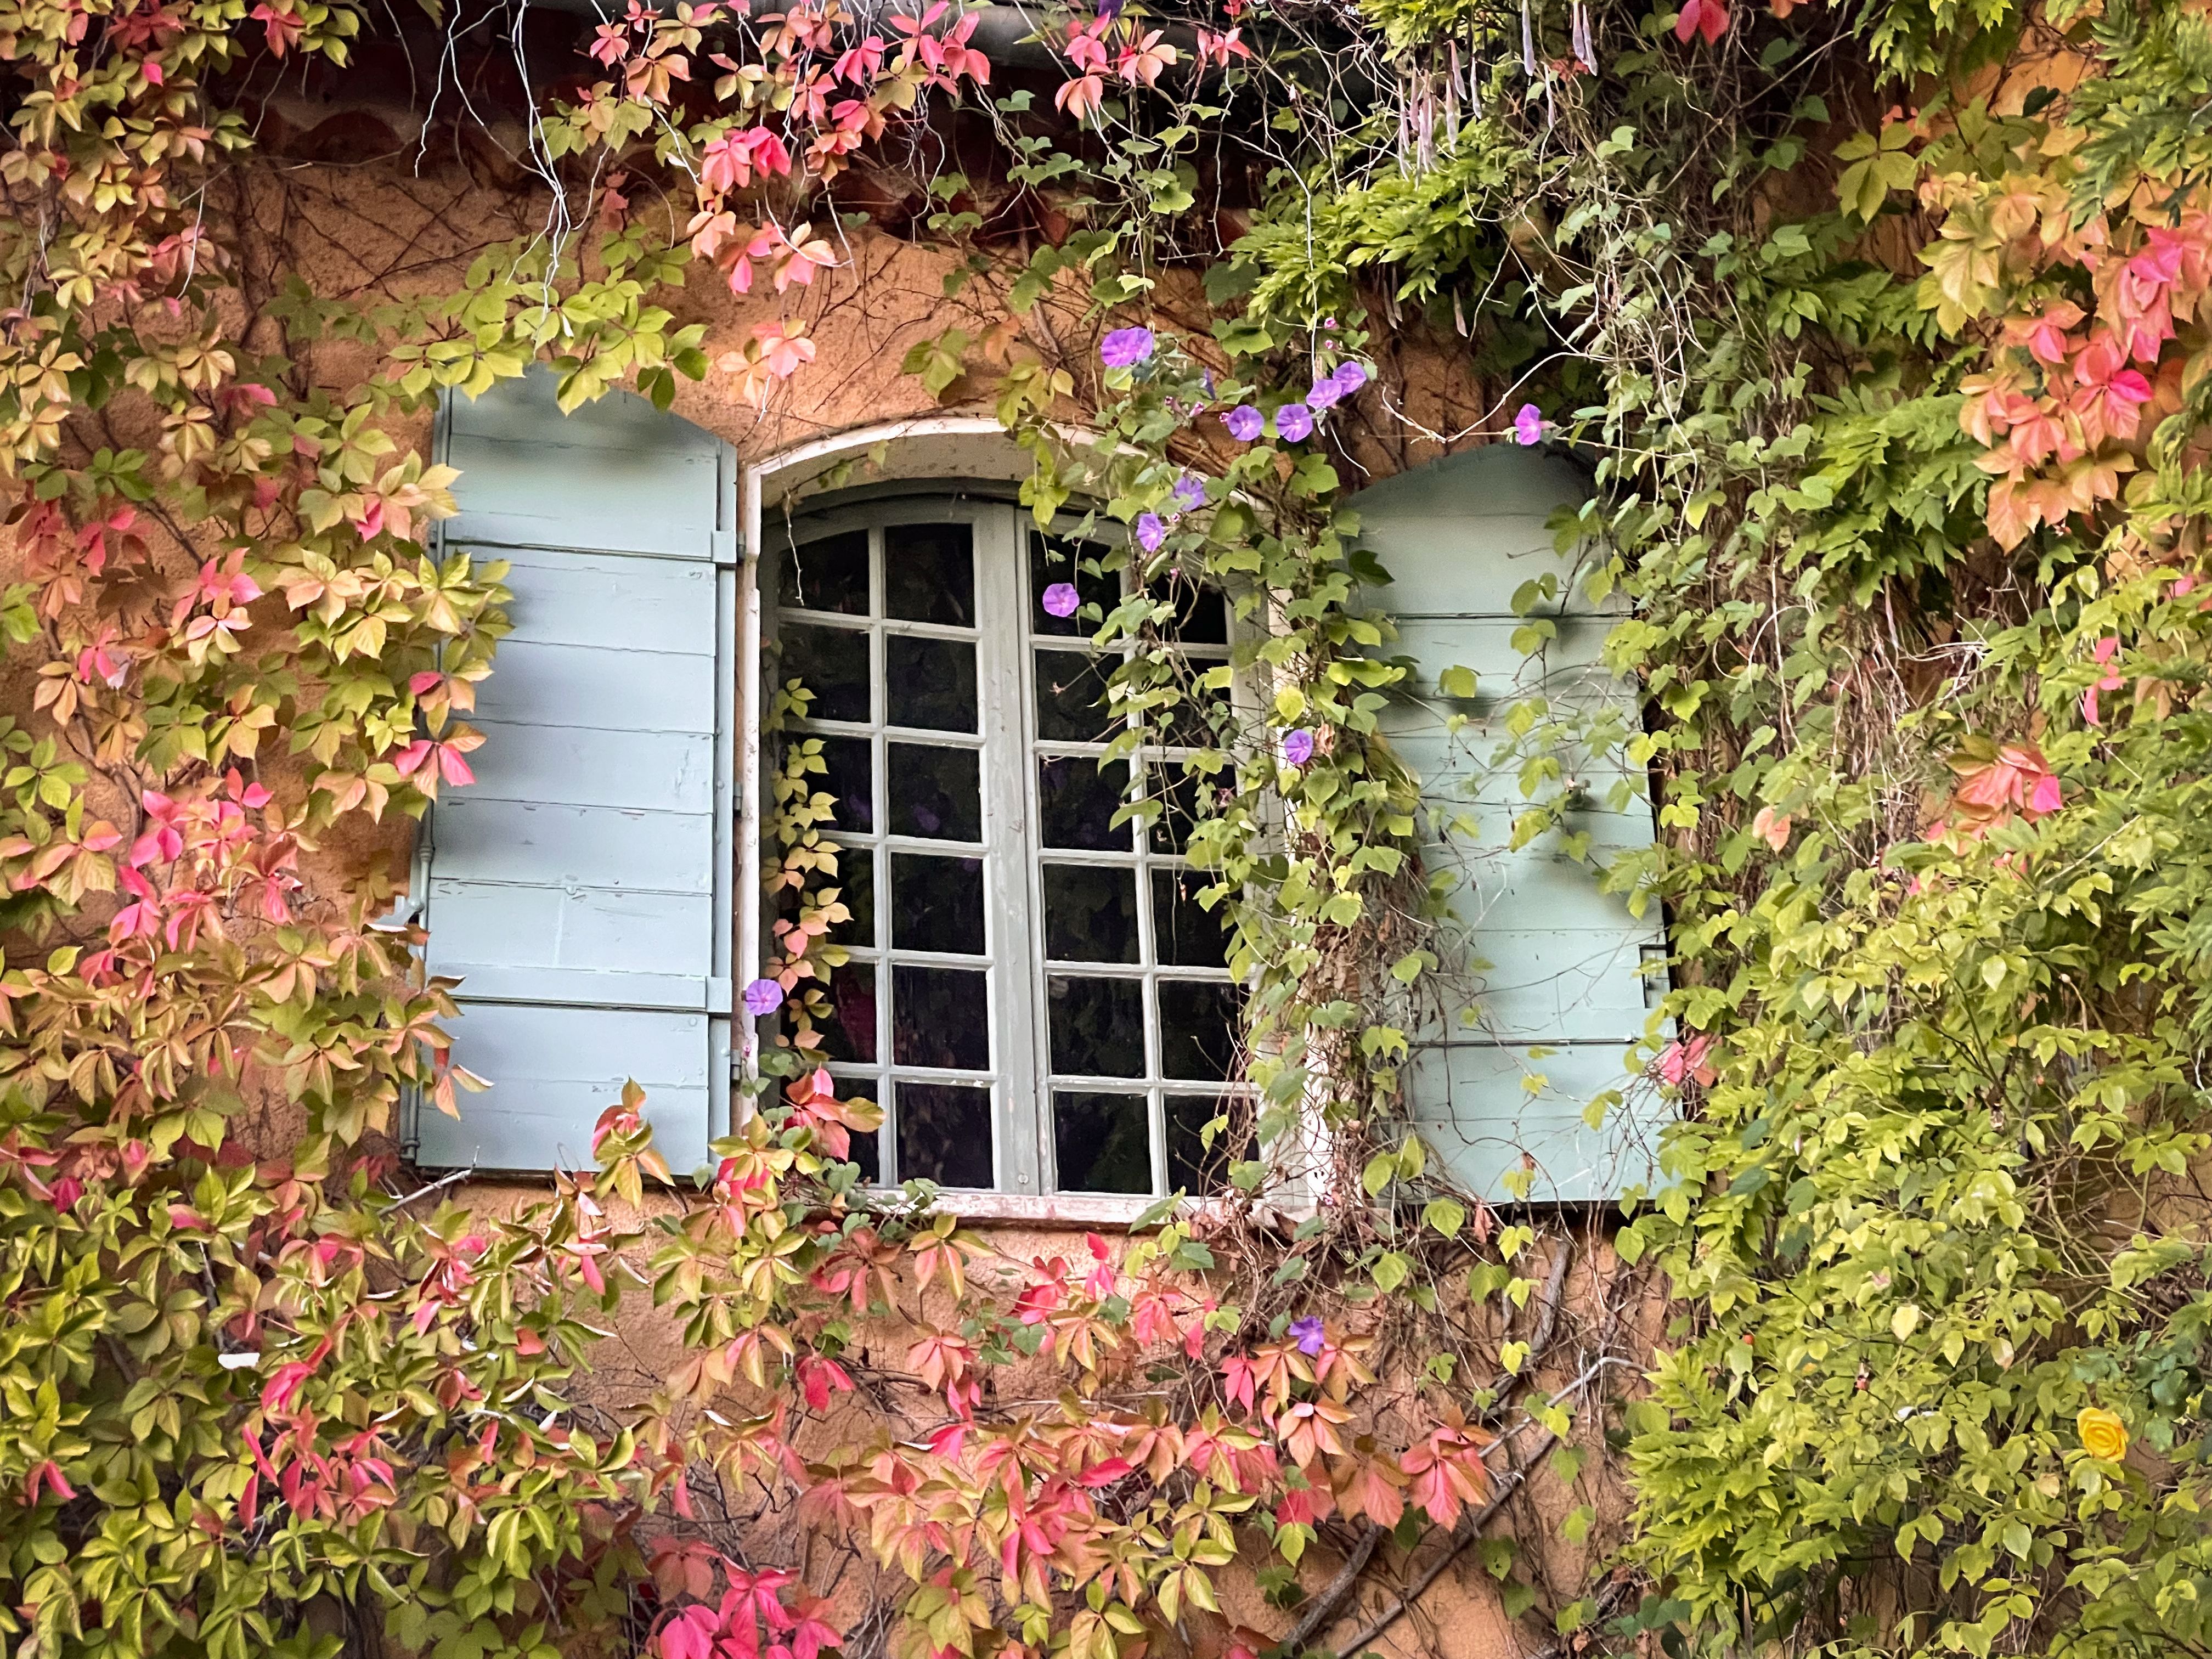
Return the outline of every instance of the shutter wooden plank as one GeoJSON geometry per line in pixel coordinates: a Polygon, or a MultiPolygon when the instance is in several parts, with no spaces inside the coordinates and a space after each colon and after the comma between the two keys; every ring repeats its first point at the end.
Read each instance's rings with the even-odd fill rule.
{"type": "Polygon", "coordinates": [[[1647,1024],[1647,982],[1639,968],[1657,937],[1656,916],[1637,920],[1622,896],[1600,891],[1598,872],[1565,852],[1569,836],[1583,836],[1597,858],[1649,843],[1654,829],[1642,779],[1626,790],[1620,761],[1561,757],[1583,791],[1559,825],[1519,849],[1511,846],[1512,818],[1525,807],[1517,767],[1496,764],[1510,706],[1535,694],[1576,712],[1619,707],[1634,725],[1634,691],[1605,671],[1601,646],[1615,617],[1576,590],[1572,560],[1559,555],[1543,521],[1558,504],[1583,497],[1586,481],[1559,458],[1496,446],[1454,456],[1383,483],[1356,497],[1363,538],[1395,579],[1375,601],[1399,626],[1394,653],[1413,659],[1408,691],[1383,713],[1383,732],[1424,784],[1425,866],[1450,882],[1445,950],[1481,963],[1474,1024],[1419,1032],[1406,1080],[1413,1119],[1462,1183],[1495,1200],[1510,1196],[1502,1179],[1530,1155],[1538,1164],[1532,1199],[1579,1201],[1603,1198],[1648,1176],[1649,1109],[1643,1104],[1592,1131],[1582,1116],[1592,1096],[1626,1084],[1622,1055],[1647,1024]],[[1559,589],[1530,614],[1552,618],[1557,630],[1537,660],[1514,648],[1516,592],[1548,573],[1559,589]],[[1439,677],[1455,665],[1476,673],[1473,696],[1445,697],[1439,677]],[[1533,1095],[1522,1084],[1533,1076],[1545,1080],[1533,1095]]]}
{"type": "Polygon", "coordinates": [[[1656,1125],[1651,1114],[1613,1115],[1595,1131],[1583,1120],[1585,1104],[1601,1091],[1633,1082],[1623,1073],[1620,1044],[1568,1044],[1532,1055],[1528,1046],[1452,1043],[1419,1049],[1407,1072],[1407,1091],[1414,1121],[1424,1138],[1468,1188],[1498,1200],[1508,1196],[1504,1176],[1523,1168],[1523,1154],[1534,1162],[1530,1201],[1583,1202],[1610,1197],[1631,1184],[1651,1185],[1656,1170],[1656,1125]],[[1523,1083],[1540,1078],[1542,1085],[1531,1094],[1523,1083]]]}
{"type": "Polygon", "coordinates": [[[711,737],[714,658],[629,647],[571,646],[526,639],[502,641],[493,674],[479,690],[479,712],[483,719],[534,725],[568,725],[611,731],[684,731],[711,737]],[[695,700],[708,697],[702,711],[695,700]]]}
{"type": "Polygon", "coordinates": [[[477,781],[471,792],[473,799],[643,810],[658,807],[705,818],[714,807],[713,754],[692,734],[645,732],[616,732],[479,720],[476,722],[487,734],[487,744],[471,758],[477,781]]]}
{"type": "Polygon", "coordinates": [[[728,712],[735,668],[727,615],[732,573],[716,565],[727,544],[732,457],[709,435],[621,392],[564,417],[552,399],[550,375],[536,374],[448,411],[447,459],[463,470],[447,543],[509,560],[512,629],[478,696],[477,784],[448,792],[428,819],[427,966],[461,980],[455,1059],[495,1086],[463,1100],[460,1121],[418,1112],[419,1155],[425,1164],[520,1170],[550,1168],[558,1150],[586,1159],[594,1121],[631,1075],[647,1088],[662,1149],[678,1171],[696,1167],[727,1104],[730,881],[720,867],[732,845],[728,712]]]}
{"type": "MultiPolygon", "coordinates": [[[[667,975],[672,964],[705,963],[710,949],[711,919],[705,893],[649,892],[433,881],[431,897],[437,912],[436,972],[461,973],[465,963],[667,975]]],[[[705,966],[688,976],[695,982],[709,975],[705,966]]]]}
{"type": "MultiPolygon", "coordinates": [[[[535,643],[673,653],[713,657],[717,649],[712,567],[702,562],[672,560],[644,564],[634,555],[596,556],[586,552],[521,548],[486,554],[507,560],[530,592],[526,629],[519,636],[535,643]]],[[[448,546],[464,544],[449,534],[448,546]]]]}
{"type": "Polygon", "coordinates": [[[624,1079],[633,1077],[647,1091],[647,1115],[655,1126],[656,1143],[676,1171],[696,1168],[707,1158],[709,1047],[703,1040],[703,1017],[669,1012],[466,1001],[451,1031],[465,1065],[495,1081],[484,1094],[462,1094],[459,1120],[426,1111],[420,1127],[425,1148],[436,1148],[435,1166],[517,1170],[592,1167],[591,1133],[599,1115],[619,1100],[624,1079]]]}
{"type": "Polygon", "coordinates": [[[456,400],[450,413],[447,460],[464,471],[457,517],[446,526],[447,543],[567,549],[713,560],[722,521],[720,445],[710,435],[627,393],[614,392],[565,416],[559,412],[551,375],[532,374],[472,401],[456,400]]]}
{"type": "MultiPolygon", "coordinates": [[[[459,790],[451,803],[440,804],[435,873],[438,879],[528,883],[553,886],[633,887],[700,894],[711,892],[710,849],[713,827],[707,815],[470,799],[459,790]]],[[[526,741],[532,734],[523,728],[509,728],[513,741],[526,741]]]]}

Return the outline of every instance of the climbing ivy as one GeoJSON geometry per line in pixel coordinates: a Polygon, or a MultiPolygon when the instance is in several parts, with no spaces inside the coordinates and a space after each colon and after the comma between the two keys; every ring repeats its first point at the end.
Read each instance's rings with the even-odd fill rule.
{"type": "MultiPolygon", "coordinates": [[[[2207,285],[2212,252],[2201,127],[2212,39],[2193,9],[1724,3],[1236,7],[1173,39],[1139,7],[1049,17],[1040,40],[1063,61],[1056,126],[1032,90],[993,86],[974,17],[634,9],[595,33],[596,68],[528,130],[550,205],[544,233],[484,256],[449,289],[375,307],[267,283],[210,191],[252,149],[223,78],[259,59],[335,70],[369,26],[344,6],[18,3],[0,12],[10,88],[0,446],[15,481],[21,574],[0,617],[28,690],[0,783],[0,1630],[25,1653],[327,1654],[374,1639],[413,1651],[536,1653],[623,1632],[670,1659],[859,1646],[880,1626],[828,1605],[745,1542],[798,1491],[811,1523],[866,1540],[897,1651],[1129,1656],[1214,1607],[1213,1574],[1248,1548],[1288,1630],[1205,1629],[1214,1647],[1326,1641],[1380,1550],[1405,1593],[1351,1641],[1386,1630],[1474,1547],[1513,1619],[1544,1620],[1559,1651],[2191,1652],[2206,1645],[2203,1086],[2207,285]],[[1007,325],[920,343],[913,370],[933,392],[986,385],[1037,465],[1025,498],[1123,526],[1104,564],[1135,573],[1089,620],[1116,647],[1115,757],[1204,721],[1189,844],[1250,984],[1257,1121],[1214,1124],[1237,1199],[1211,1217],[1164,1214],[1073,1263],[995,1261],[933,1194],[872,1193],[847,1159],[877,1116],[811,1067],[805,1018],[708,1180],[678,1190],[632,1096],[600,1125],[595,1171],[500,1219],[405,1180],[380,1142],[404,1091],[455,1108],[474,1080],[450,1063],[450,987],[423,981],[375,874],[328,890],[301,874],[333,832],[468,787],[467,721],[503,630],[504,572],[430,555],[454,480],[398,441],[440,393],[476,394],[544,359],[565,406],[712,374],[760,404],[804,384],[811,331],[797,313],[710,362],[662,291],[707,271],[792,298],[836,279],[836,227],[821,192],[866,149],[908,164],[958,283],[1003,301],[1007,325]],[[1419,786],[1380,735],[1404,690],[1340,465],[1379,423],[1402,446],[1549,443],[1588,465],[1561,538],[1625,606],[1607,660],[1644,692],[1642,727],[1531,701],[1488,765],[1574,746],[1650,775],[1659,840],[1595,872],[1638,906],[1662,908],[1671,988],[1644,1050],[1680,1108],[1653,1189],[1609,1242],[1495,1213],[1442,1180],[1401,1122],[1407,1035],[1469,990],[1436,945],[1419,786]],[[686,1358],[647,1399],[586,1394],[576,1376],[625,1285],[650,1284],[686,1358]],[[915,155],[953,100],[1065,233],[988,245],[974,182],[915,155]],[[1190,678],[1168,638],[1179,582],[1222,586],[1250,623],[1235,667],[1258,702],[1190,678]],[[1559,1566],[1514,1495],[1541,1479],[1577,1498],[1562,1529],[1583,1544],[1607,1475],[1632,1492],[1632,1525],[1589,1570],[1559,1566]],[[1481,406],[1449,433],[1415,429],[1387,365],[1406,343],[1464,373],[1481,406]],[[1004,1405],[990,1383],[1040,1359],[1065,1391],[1045,1417],[1004,1405]],[[808,1431],[849,1396],[908,1388],[830,1451],[808,1431]],[[1656,1343],[1622,1313],[1652,1263],[1672,1297],[1656,1343]],[[1267,181],[1221,246],[1224,155],[1267,181]],[[1086,324],[1066,352],[1023,343],[1040,305],[1086,324]],[[334,391],[315,367],[325,347],[373,353],[375,370],[334,391]],[[648,178],[684,204],[679,234],[632,214],[648,178]],[[1326,1201],[1279,1228],[1269,1208],[1295,1174],[1326,1201]],[[1343,1569],[1324,1586],[1299,1570],[1326,1522],[1343,1569]]],[[[811,996],[834,914],[804,744],[787,745],[773,876],[798,902],[764,969],[780,995],[811,996]]],[[[1516,831],[1540,832],[1560,805],[1540,768],[1516,831]]]]}

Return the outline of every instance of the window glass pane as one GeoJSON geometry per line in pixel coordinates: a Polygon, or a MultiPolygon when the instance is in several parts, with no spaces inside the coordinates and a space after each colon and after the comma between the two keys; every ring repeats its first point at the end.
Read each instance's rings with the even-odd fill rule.
{"type": "Polygon", "coordinates": [[[969,641],[886,635],[886,723],[924,729],[975,732],[977,728],[975,647],[969,641]]]}
{"type": "Polygon", "coordinates": [[[1164,727],[1163,741],[1170,744],[1191,748],[1224,745],[1235,729],[1233,710],[1228,689],[1206,689],[1197,684],[1198,678],[1214,665],[1201,662],[1188,664],[1188,673],[1179,676],[1181,699],[1171,709],[1162,710],[1154,716],[1155,723],[1164,727]]]}
{"type": "Polygon", "coordinates": [[[1144,1094],[1076,1093],[1055,1091],[1053,1096],[1054,1147],[1059,1190],[1148,1194],[1152,1189],[1147,1102],[1144,1094]]]}
{"type": "Polygon", "coordinates": [[[784,606],[866,616],[869,609],[868,534],[864,530],[807,543],[788,552],[782,562],[777,602],[784,606]]]}
{"type": "Polygon", "coordinates": [[[1139,961],[1139,933],[1133,871],[1124,867],[1047,865],[1042,869],[1045,916],[1046,954],[1049,959],[1133,963],[1139,961]]]}
{"type": "Polygon", "coordinates": [[[1228,1185],[1228,1166],[1231,1161],[1249,1161],[1251,1156],[1248,1106],[1212,1096],[1169,1095],[1164,1099],[1169,1190],[1182,1190],[1194,1196],[1221,1191],[1228,1185]],[[1210,1149],[1206,1145],[1204,1132],[1209,1124],[1217,1124],[1210,1149]]]}
{"type": "Polygon", "coordinates": [[[875,968],[870,963],[850,963],[831,971],[826,998],[832,1010],[830,1018],[817,1027],[823,1037],[822,1054],[830,1060],[867,1064],[878,1059],[878,1030],[875,968]]]}
{"type": "Polygon", "coordinates": [[[1149,591],[1154,599],[1172,600],[1176,608],[1173,620],[1163,630],[1165,637],[1188,645],[1224,645],[1229,642],[1228,612],[1224,596],[1218,590],[1204,587],[1176,574],[1154,583],[1149,591]]]}
{"type": "Polygon", "coordinates": [[[1116,827],[1111,820],[1122,804],[1127,786],[1127,765],[1118,760],[1102,769],[1093,756],[1039,757],[1040,839],[1043,846],[1096,850],[1129,850],[1133,845],[1133,828],[1127,821],[1116,827]]]}
{"type": "Polygon", "coordinates": [[[873,829],[872,744],[866,738],[833,737],[807,738],[805,742],[819,744],[824,772],[808,775],[811,789],[835,796],[832,821],[838,828],[866,833],[873,829]]]}
{"type": "Polygon", "coordinates": [[[1146,785],[1149,797],[1162,801],[1162,811],[1146,830],[1151,847],[1155,853],[1181,854],[1186,851],[1191,828],[1196,820],[1207,782],[1200,775],[1185,769],[1180,763],[1172,762],[1147,769],[1146,785]]]}
{"type": "Polygon", "coordinates": [[[899,1172],[902,1179],[927,1179],[951,1188],[989,1188],[994,1183],[993,1129],[989,1089],[901,1081],[896,1090],[899,1172]]]}
{"type": "Polygon", "coordinates": [[[1035,654],[1038,738],[1047,741],[1104,742],[1119,722],[1109,714],[1104,703],[1107,679],[1121,659],[1057,651],[1040,651],[1035,654]]]}
{"type": "Polygon", "coordinates": [[[1220,1081],[1229,1078],[1237,1049],[1238,989],[1225,981],[1161,981],[1158,986],[1164,1076],[1220,1081]]]}
{"type": "Polygon", "coordinates": [[[1108,550],[1094,544],[1083,544],[1034,532],[1030,536],[1030,606],[1031,629],[1037,634],[1086,637],[1097,632],[1100,618],[1120,604],[1121,587],[1119,572],[1085,571],[1079,567],[1085,562],[1097,562],[1108,550]],[[1047,590],[1062,583],[1074,586],[1081,605],[1097,607],[1087,618],[1081,610],[1066,617],[1053,615],[1042,607],[1047,590]]]}
{"type": "Polygon", "coordinates": [[[1213,883],[1205,872],[1188,870],[1155,870],[1152,873],[1156,959],[1167,965],[1220,967],[1226,966],[1228,939],[1224,921],[1225,905],[1218,903],[1211,913],[1200,904],[1194,896],[1213,883]]]}
{"type": "Polygon", "coordinates": [[[971,527],[964,524],[892,526],[884,531],[885,614],[892,618],[973,627],[975,611],[971,527]]]}
{"type": "Polygon", "coordinates": [[[920,639],[900,632],[883,636],[884,694],[883,717],[887,726],[919,726],[927,732],[972,732],[975,728],[975,647],[964,639],[920,639]]]}
{"type": "Polygon", "coordinates": [[[1052,975],[1048,980],[1048,1015],[1052,1071],[1059,1074],[1140,1077],[1146,1069],[1141,981],[1134,979],[1104,979],[1052,975]]]}
{"type": "Polygon", "coordinates": [[[897,1065],[976,1071],[989,1069],[989,1040],[987,978],[982,971],[901,965],[894,967],[893,1057],[897,1065]]]}
{"type": "Polygon", "coordinates": [[[872,717],[869,685],[868,634],[864,630],[786,623],[781,627],[781,673],[785,681],[796,678],[814,695],[807,713],[811,718],[865,722],[872,717]]]}
{"type": "Polygon", "coordinates": [[[979,750],[893,743],[887,745],[890,830],[893,834],[968,842],[981,839],[979,750]]]}
{"type": "Polygon", "coordinates": [[[864,1182],[881,1182],[880,1131],[872,1133],[854,1133],[850,1138],[850,1148],[848,1161],[859,1166],[864,1182]]]}
{"type": "Polygon", "coordinates": [[[872,848],[833,843],[836,847],[837,867],[836,882],[841,901],[850,913],[849,921],[832,927],[827,937],[834,941],[867,948],[875,945],[875,854],[872,848]]]}
{"type": "Polygon", "coordinates": [[[895,949],[981,955],[985,939],[981,860],[977,858],[955,859],[901,853],[892,854],[891,933],[895,949]]]}

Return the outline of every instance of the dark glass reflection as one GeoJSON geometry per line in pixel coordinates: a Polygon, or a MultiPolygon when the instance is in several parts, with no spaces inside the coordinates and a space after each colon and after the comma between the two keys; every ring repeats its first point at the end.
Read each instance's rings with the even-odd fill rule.
{"type": "Polygon", "coordinates": [[[1136,1077],[1144,1075],[1145,1061],[1142,986],[1139,980],[1077,977],[1054,975],[1048,978],[1048,1016],[1052,1071],[1056,1074],[1136,1077]]]}
{"type": "Polygon", "coordinates": [[[986,975],[977,970],[896,965],[893,971],[893,1059],[898,1065],[969,1071],[988,1070],[990,1052],[986,975]]]}
{"type": "Polygon", "coordinates": [[[1189,836],[1209,784],[1206,779],[1174,762],[1146,769],[1147,797],[1162,802],[1161,810],[1148,826],[1147,833],[1152,851],[1180,855],[1187,851],[1189,836]]]}
{"type": "Polygon", "coordinates": [[[805,739],[821,744],[820,755],[826,769],[820,775],[810,775],[811,787],[835,797],[832,822],[839,828],[866,833],[874,828],[872,741],[865,738],[827,737],[805,739]]]}
{"type": "Polygon", "coordinates": [[[1055,1091],[1052,1097],[1057,1186],[1062,1191],[1133,1194],[1149,1194],[1152,1189],[1147,1103],[1146,1095],[1055,1091]]]}
{"type": "Polygon", "coordinates": [[[1210,665],[1200,663],[1190,665],[1191,673],[1181,681],[1182,700],[1159,717],[1165,743],[1183,747],[1205,747],[1219,745],[1234,729],[1234,717],[1230,692],[1226,688],[1206,689],[1196,683],[1210,665]]]}
{"type": "Polygon", "coordinates": [[[1228,610],[1224,598],[1218,590],[1205,587],[1176,574],[1152,585],[1149,591],[1152,599],[1170,600],[1176,606],[1175,617],[1162,630],[1167,638],[1189,645],[1226,645],[1229,641],[1228,610]]]}
{"type": "Polygon", "coordinates": [[[1213,1096],[1169,1095],[1164,1099],[1169,1188],[1198,1195],[1219,1192],[1229,1185],[1229,1164],[1234,1161],[1249,1161],[1252,1156],[1249,1106],[1240,1102],[1221,1100],[1213,1096]],[[1217,1124],[1210,1149],[1206,1146],[1205,1131],[1209,1124],[1217,1124]]]}
{"type": "Polygon", "coordinates": [[[1038,737],[1045,741],[1104,742],[1118,723],[1105,707],[1107,680],[1120,659],[1058,651],[1041,651],[1035,654],[1038,737]]]}
{"type": "Polygon", "coordinates": [[[850,920],[833,927],[827,936],[833,941],[872,948],[876,942],[875,928],[876,854],[871,848],[850,847],[839,843],[836,847],[838,897],[850,913],[850,920]]]}
{"type": "Polygon", "coordinates": [[[1046,864],[1042,870],[1048,958],[1060,960],[1137,963],[1139,940],[1133,871],[1120,867],[1046,864]]]}
{"type": "Polygon", "coordinates": [[[925,1179],[953,1188],[988,1188],[994,1185],[993,1131],[989,1089],[901,1081],[896,1090],[899,1173],[902,1179],[925,1179]]]}
{"type": "Polygon", "coordinates": [[[971,527],[963,524],[893,526],[884,531],[885,613],[889,617],[965,627],[975,625],[975,586],[971,527]]]}
{"type": "Polygon", "coordinates": [[[797,678],[814,695],[807,713],[811,718],[865,722],[872,717],[869,686],[868,635],[863,630],[786,623],[781,628],[781,672],[786,679],[797,678]]]}
{"type": "Polygon", "coordinates": [[[975,647],[968,641],[894,635],[885,635],[887,724],[924,729],[973,732],[977,732],[975,647]]]}
{"type": "Polygon", "coordinates": [[[981,860],[977,858],[945,858],[898,852],[891,855],[891,929],[893,946],[897,949],[965,954],[981,954],[985,939],[981,860]]]}
{"type": "Polygon", "coordinates": [[[1032,630],[1037,634],[1068,636],[1089,636],[1097,630],[1100,617],[1114,610],[1121,601],[1121,586],[1119,572],[1081,568],[1086,563],[1095,566],[1109,551],[1104,548],[1032,532],[1030,538],[1030,608],[1032,630]],[[1081,610],[1066,617],[1055,617],[1043,609],[1043,597],[1049,587],[1061,583],[1074,586],[1082,605],[1097,607],[1088,617],[1081,610]]]}
{"type": "Polygon", "coordinates": [[[1152,872],[1155,959],[1166,965],[1222,967],[1227,964],[1228,934],[1224,923],[1225,906],[1218,904],[1209,913],[1194,896],[1213,883],[1206,873],[1188,870],[1156,870],[1152,872]]]}
{"type": "Polygon", "coordinates": [[[1127,765],[1118,760],[1102,769],[1094,756],[1044,757],[1038,759],[1040,836],[1043,846],[1094,850],[1129,850],[1133,836],[1129,823],[1114,825],[1113,817],[1123,805],[1127,786],[1127,765]]]}
{"type": "Polygon", "coordinates": [[[778,589],[778,602],[782,606],[865,616],[869,611],[868,532],[859,531],[806,543],[787,552],[782,561],[778,589]]]}
{"type": "Polygon", "coordinates": [[[822,1054],[830,1060],[867,1064],[876,1062],[878,1048],[875,967],[870,963],[850,963],[831,970],[827,995],[832,1011],[830,1018],[818,1027],[823,1041],[822,1054]]]}
{"type": "Polygon", "coordinates": [[[981,840],[980,750],[893,743],[887,746],[890,830],[894,834],[970,842],[981,840]]]}
{"type": "Polygon", "coordinates": [[[1233,983],[1211,981],[1161,981],[1158,986],[1164,1076],[1207,1080],[1225,1080],[1231,1074],[1237,1050],[1239,994],[1233,983]]]}
{"type": "Polygon", "coordinates": [[[862,1181],[878,1182],[882,1179],[880,1132],[876,1132],[851,1133],[848,1160],[859,1166],[862,1181]]]}

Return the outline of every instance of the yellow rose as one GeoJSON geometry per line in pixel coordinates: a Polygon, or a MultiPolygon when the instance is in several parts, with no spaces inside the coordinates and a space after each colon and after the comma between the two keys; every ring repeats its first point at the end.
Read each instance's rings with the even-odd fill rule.
{"type": "Polygon", "coordinates": [[[2081,1411],[2076,1420],[2077,1433],[2084,1449],[2094,1457],[2117,1462],[2124,1457],[2130,1442],[2126,1427],[2120,1415],[2108,1409],[2093,1407],[2081,1411]]]}

